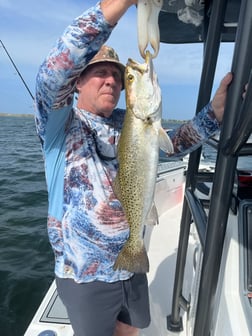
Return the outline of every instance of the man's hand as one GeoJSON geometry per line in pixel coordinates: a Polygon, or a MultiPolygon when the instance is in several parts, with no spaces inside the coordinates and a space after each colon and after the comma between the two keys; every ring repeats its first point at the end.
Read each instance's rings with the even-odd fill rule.
{"type": "Polygon", "coordinates": [[[212,107],[214,111],[214,113],[218,122],[222,122],[224,111],[226,100],[228,86],[229,86],[231,82],[233,77],[231,72],[230,72],[226,74],[222,80],[221,79],[220,85],[215,94],[211,103],[212,103],[212,107]]]}
{"type": "Polygon", "coordinates": [[[137,4],[137,0],[103,0],[101,3],[101,8],[104,16],[107,21],[113,26],[117,23],[122,16],[127,10],[131,5],[137,4]]]}

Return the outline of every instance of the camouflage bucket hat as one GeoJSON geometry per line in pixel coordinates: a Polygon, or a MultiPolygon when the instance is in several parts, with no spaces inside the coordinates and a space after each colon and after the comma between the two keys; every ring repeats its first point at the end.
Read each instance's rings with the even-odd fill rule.
{"type": "Polygon", "coordinates": [[[96,55],[93,57],[83,70],[84,71],[91,65],[96,63],[107,62],[115,63],[117,65],[121,72],[122,76],[122,91],[124,88],[124,77],[125,67],[121,62],[120,64],[119,58],[117,54],[114,49],[108,46],[104,45],[103,45],[96,55]]]}

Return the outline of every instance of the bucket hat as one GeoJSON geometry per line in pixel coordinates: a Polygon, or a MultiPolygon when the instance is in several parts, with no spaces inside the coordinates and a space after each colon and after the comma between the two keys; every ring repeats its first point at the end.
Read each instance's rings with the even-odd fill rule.
{"type": "Polygon", "coordinates": [[[82,73],[91,65],[97,63],[106,62],[115,63],[118,67],[121,72],[122,78],[122,91],[124,88],[124,77],[125,67],[120,61],[118,55],[113,48],[110,47],[106,45],[103,45],[100,49],[95,55],[84,68],[82,72],[82,73]]]}

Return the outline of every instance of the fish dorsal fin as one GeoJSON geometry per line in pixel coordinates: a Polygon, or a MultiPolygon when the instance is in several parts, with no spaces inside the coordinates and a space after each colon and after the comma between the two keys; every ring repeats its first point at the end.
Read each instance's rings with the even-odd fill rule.
{"type": "Polygon", "coordinates": [[[170,154],[174,152],[174,150],[172,142],[170,138],[163,128],[161,126],[159,129],[159,145],[160,149],[166,153],[170,154]]]}

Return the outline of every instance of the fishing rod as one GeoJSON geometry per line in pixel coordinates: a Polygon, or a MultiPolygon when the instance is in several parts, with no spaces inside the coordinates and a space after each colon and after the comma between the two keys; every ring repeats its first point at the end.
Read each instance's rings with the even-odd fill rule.
{"type": "Polygon", "coordinates": [[[2,41],[1,39],[0,42],[3,48],[11,62],[18,74],[23,83],[27,90],[33,100],[34,100],[34,97],[25,81],[18,69],[10,55],[7,50],[3,42],[2,41]]]}

